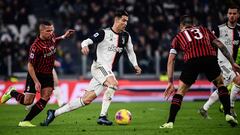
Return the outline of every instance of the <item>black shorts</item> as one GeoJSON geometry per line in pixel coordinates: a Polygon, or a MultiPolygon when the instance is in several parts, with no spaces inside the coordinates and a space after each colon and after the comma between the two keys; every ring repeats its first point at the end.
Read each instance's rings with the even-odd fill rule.
{"type": "Polygon", "coordinates": [[[186,84],[188,85],[192,85],[196,80],[198,76],[199,73],[204,73],[209,81],[211,82],[221,74],[221,70],[218,64],[217,57],[211,56],[206,57],[194,58],[189,60],[185,63],[184,68],[181,74],[180,79],[182,81],[186,84]]]}
{"type": "MultiPolygon", "coordinates": [[[[53,76],[52,74],[46,74],[36,73],[36,75],[41,85],[41,89],[48,87],[52,87],[53,89],[54,85],[53,76]]],[[[29,73],[28,73],[26,81],[26,84],[24,93],[31,93],[35,94],[36,93],[35,84],[29,73]]]]}

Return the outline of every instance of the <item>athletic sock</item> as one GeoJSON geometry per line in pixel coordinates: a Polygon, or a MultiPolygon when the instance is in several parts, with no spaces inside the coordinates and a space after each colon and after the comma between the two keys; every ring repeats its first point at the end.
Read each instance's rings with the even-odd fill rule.
{"type": "Polygon", "coordinates": [[[237,95],[240,90],[240,86],[238,86],[234,84],[231,90],[230,99],[231,105],[230,105],[233,109],[237,96],[237,95]]]}
{"type": "Polygon", "coordinates": [[[25,95],[14,90],[12,91],[11,91],[10,95],[16,99],[16,101],[23,105],[24,105],[24,99],[25,95]]]}
{"type": "Polygon", "coordinates": [[[82,98],[78,99],[75,99],[65,105],[61,107],[54,111],[56,112],[54,114],[55,116],[56,117],[64,113],[72,111],[81,107],[84,107],[85,105],[82,99],[82,98]]]}
{"type": "Polygon", "coordinates": [[[207,102],[203,105],[203,109],[207,111],[211,106],[212,105],[219,99],[218,92],[218,90],[215,90],[210,96],[207,102]]]}
{"type": "Polygon", "coordinates": [[[61,93],[62,95],[61,90],[59,86],[55,86],[57,87],[54,87],[53,93],[57,101],[59,107],[60,107],[64,104],[62,100],[62,97],[61,93]]]}
{"type": "Polygon", "coordinates": [[[108,109],[110,105],[116,89],[115,87],[108,87],[106,91],[104,93],[102,101],[102,106],[100,114],[100,116],[106,116],[108,111],[108,109]]]}
{"type": "Polygon", "coordinates": [[[43,100],[41,97],[31,109],[30,111],[25,118],[24,121],[30,121],[42,111],[45,107],[48,101],[44,100],[43,100]]]}
{"type": "Polygon", "coordinates": [[[179,94],[175,94],[173,97],[171,104],[170,110],[170,114],[169,117],[168,122],[173,122],[174,124],[176,116],[178,112],[180,109],[183,97],[183,96],[179,94]]]}
{"type": "Polygon", "coordinates": [[[222,86],[218,88],[218,90],[219,98],[223,106],[225,115],[228,114],[230,114],[230,98],[227,88],[224,86],[222,86]]]}

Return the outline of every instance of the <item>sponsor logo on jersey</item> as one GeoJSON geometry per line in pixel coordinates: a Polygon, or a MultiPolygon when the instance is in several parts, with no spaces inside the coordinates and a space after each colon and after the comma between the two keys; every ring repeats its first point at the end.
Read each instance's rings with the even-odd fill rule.
{"type": "Polygon", "coordinates": [[[48,57],[56,53],[56,48],[53,46],[49,48],[50,52],[44,54],[44,58],[47,57],[48,57]]]}
{"type": "Polygon", "coordinates": [[[108,51],[111,51],[121,53],[123,50],[123,48],[117,47],[113,45],[110,47],[108,47],[108,51]]]}

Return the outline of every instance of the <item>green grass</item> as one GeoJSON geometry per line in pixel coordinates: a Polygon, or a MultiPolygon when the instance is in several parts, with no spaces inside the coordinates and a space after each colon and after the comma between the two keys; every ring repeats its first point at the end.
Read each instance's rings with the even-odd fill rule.
{"type": "MultiPolygon", "coordinates": [[[[239,134],[240,130],[240,126],[232,128],[226,123],[222,113],[218,111],[219,104],[215,104],[209,111],[209,115],[214,119],[208,120],[203,119],[197,112],[199,108],[204,102],[184,102],[176,120],[175,124],[173,129],[159,129],[159,125],[163,124],[167,120],[169,109],[169,103],[165,102],[135,102],[133,103],[112,103],[109,113],[109,117],[112,121],[114,118],[115,112],[120,109],[124,108],[128,109],[132,113],[133,119],[131,124],[126,126],[120,126],[115,124],[115,122],[113,126],[101,126],[96,124],[101,105],[100,103],[94,103],[89,106],[74,111],[63,115],[56,118],[50,126],[46,127],[42,127],[38,126],[35,128],[23,128],[17,127],[19,121],[23,119],[27,112],[25,111],[23,106],[19,105],[0,105],[0,135],[61,135],[67,134],[68,135],[75,135],[79,134],[84,135],[156,135],[162,134],[175,135],[206,135],[210,134],[223,135],[234,135],[239,134]]],[[[48,105],[46,109],[38,116],[31,123],[40,125],[38,124],[45,118],[46,114],[46,110],[50,108],[57,108],[57,105],[48,105]]],[[[236,105],[236,109],[238,112],[238,116],[240,116],[240,104],[238,101],[236,105]]]]}

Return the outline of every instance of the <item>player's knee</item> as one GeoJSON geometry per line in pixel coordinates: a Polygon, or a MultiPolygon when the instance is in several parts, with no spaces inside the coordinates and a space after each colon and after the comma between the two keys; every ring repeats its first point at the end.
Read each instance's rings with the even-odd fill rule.
{"type": "Polygon", "coordinates": [[[240,86],[240,76],[237,76],[234,81],[235,84],[239,86],[240,86]]]}
{"type": "Polygon", "coordinates": [[[24,103],[24,105],[30,105],[34,102],[31,100],[25,100],[24,103]]]}
{"type": "Polygon", "coordinates": [[[84,104],[87,105],[91,104],[93,100],[91,99],[83,99],[84,104]]]}
{"type": "Polygon", "coordinates": [[[113,81],[113,83],[112,81],[108,87],[110,87],[114,89],[117,89],[118,87],[118,81],[113,81]]]}

